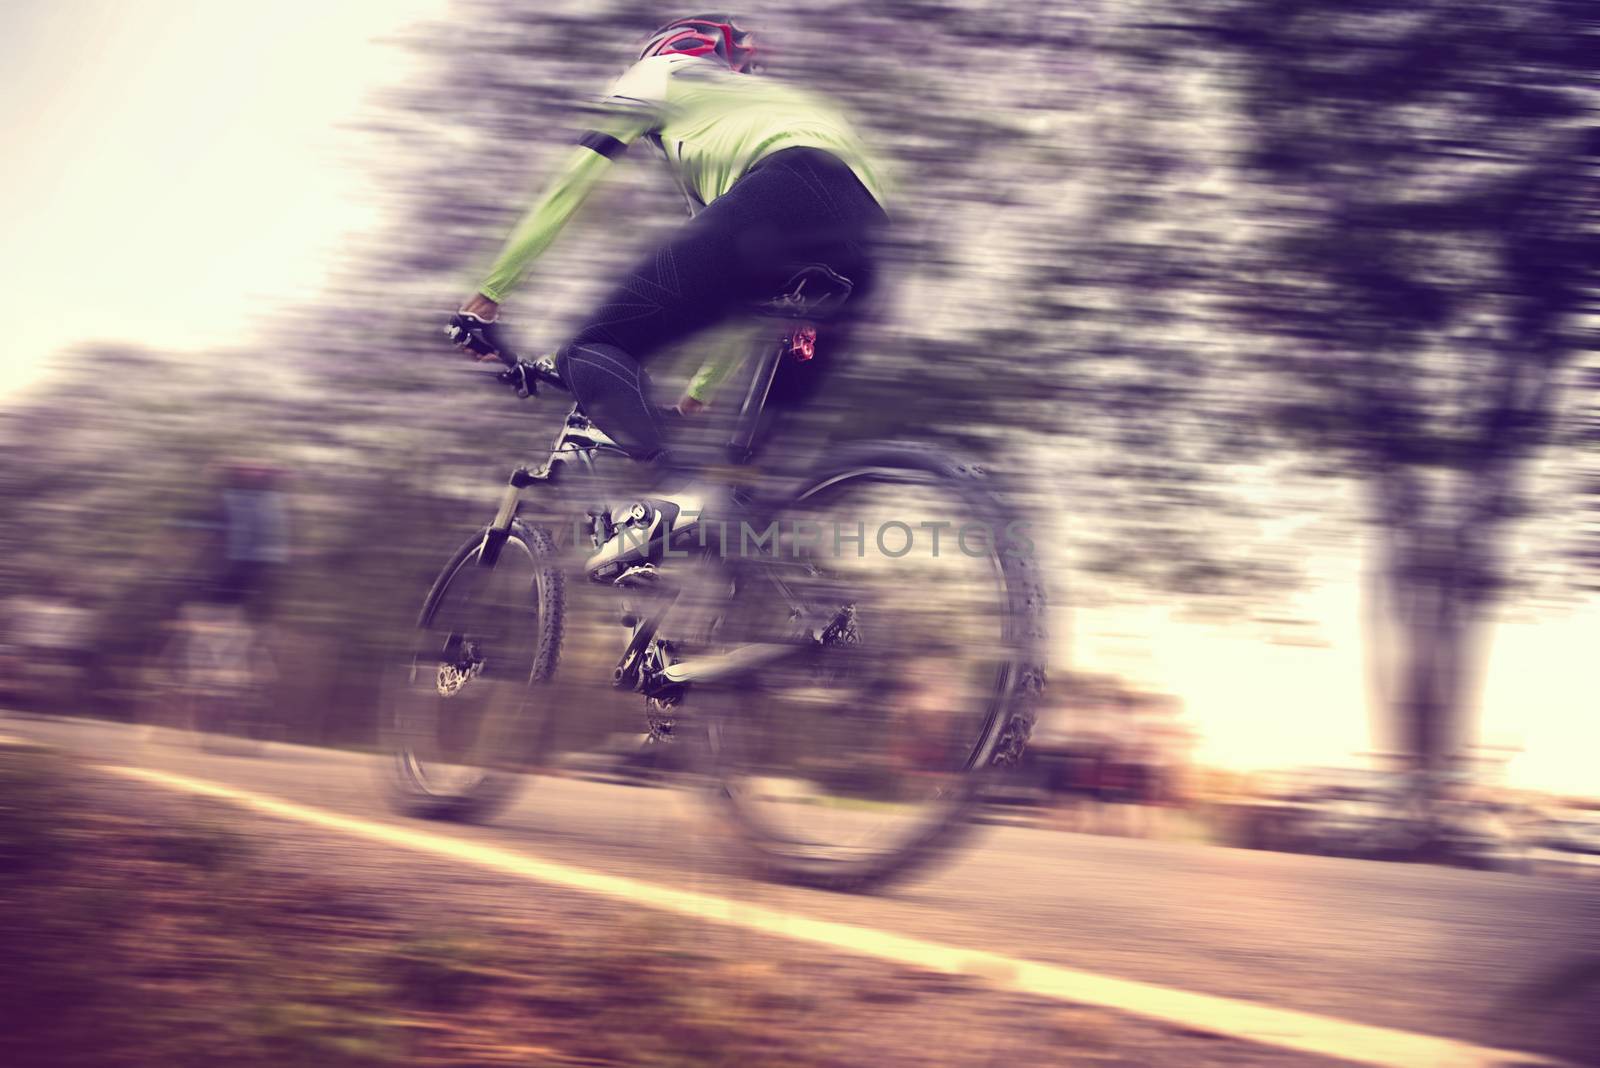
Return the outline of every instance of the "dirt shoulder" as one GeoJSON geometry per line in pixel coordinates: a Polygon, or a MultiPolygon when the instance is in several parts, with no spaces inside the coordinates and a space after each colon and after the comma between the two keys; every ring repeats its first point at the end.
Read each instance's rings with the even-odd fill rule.
{"type": "Polygon", "coordinates": [[[1083,1008],[998,992],[973,981],[900,968],[532,885],[133,784],[38,748],[0,745],[0,941],[9,951],[0,979],[0,1063],[23,1066],[156,1064],[792,1066],[1081,1064],[1112,1065],[1299,1064],[1307,1058],[1083,1008]]]}

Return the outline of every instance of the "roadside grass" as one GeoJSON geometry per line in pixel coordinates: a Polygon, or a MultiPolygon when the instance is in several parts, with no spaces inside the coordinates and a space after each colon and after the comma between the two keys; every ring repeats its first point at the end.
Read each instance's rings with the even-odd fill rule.
{"type": "Polygon", "coordinates": [[[254,865],[254,849],[218,809],[198,805],[181,820],[156,824],[85,803],[72,764],[49,750],[0,745],[0,942],[7,950],[0,976],[0,1063],[12,1065],[239,1064],[293,1063],[337,1066],[389,1064],[398,1048],[365,1005],[374,989],[323,940],[306,937],[304,902],[289,897],[254,865]]]}
{"type": "MultiPolygon", "coordinates": [[[[471,922],[408,887],[341,884],[326,867],[275,871],[247,820],[219,805],[138,796],[47,749],[0,744],[0,1042],[0,1064],[41,1068],[124,1065],[370,1068],[394,1065],[637,1065],[646,1068],[747,1068],[945,1063],[942,1030],[954,1041],[987,1041],[961,1024],[950,999],[981,996],[963,980],[911,972],[862,972],[858,965],[831,963],[801,967],[712,944],[697,927],[649,912],[568,922],[557,909],[529,918],[471,922]],[[906,1013],[920,1015],[919,1034],[899,1035],[906,1013]]],[[[1121,1063],[1114,1042],[1092,1024],[1052,1009],[1033,1036],[1048,1049],[1075,1051],[1070,1063],[1121,1063]]]]}

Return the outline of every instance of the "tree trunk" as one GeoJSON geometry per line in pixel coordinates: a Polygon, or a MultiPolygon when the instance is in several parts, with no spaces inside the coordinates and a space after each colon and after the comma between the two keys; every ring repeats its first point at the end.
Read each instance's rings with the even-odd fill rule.
{"type": "Polygon", "coordinates": [[[1471,740],[1475,696],[1487,628],[1483,610],[1490,597],[1488,546],[1493,543],[1497,522],[1471,507],[1449,507],[1416,471],[1399,468],[1377,474],[1372,481],[1378,498],[1375,556],[1369,570],[1368,640],[1382,737],[1398,750],[1407,768],[1431,776],[1454,766],[1471,740]]]}

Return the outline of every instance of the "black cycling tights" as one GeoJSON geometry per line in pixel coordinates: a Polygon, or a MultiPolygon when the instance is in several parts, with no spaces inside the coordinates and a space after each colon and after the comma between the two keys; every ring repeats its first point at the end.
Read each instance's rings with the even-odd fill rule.
{"type": "Polygon", "coordinates": [[[698,214],[669,241],[639,262],[594,310],[558,356],[560,372],[586,415],[638,460],[658,459],[664,451],[662,410],[651,400],[649,380],[641,365],[649,356],[693,333],[783,294],[799,271],[819,265],[850,284],[845,309],[854,309],[873,282],[873,237],[887,217],[850,169],[832,154],[807,147],[783,150],[759,162],[726,193],[698,214]]]}

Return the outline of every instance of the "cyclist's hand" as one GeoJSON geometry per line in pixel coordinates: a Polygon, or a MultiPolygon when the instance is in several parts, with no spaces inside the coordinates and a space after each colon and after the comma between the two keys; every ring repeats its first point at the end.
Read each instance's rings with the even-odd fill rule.
{"type": "Polygon", "coordinates": [[[497,359],[504,347],[500,340],[496,323],[464,312],[457,312],[450,317],[445,327],[445,332],[455,346],[480,361],[492,361],[497,359]]]}
{"type": "Polygon", "coordinates": [[[480,293],[475,293],[459,310],[464,313],[474,315],[481,319],[492,321],[498,318],[499,306],[496,301],[480,293]]]}
{"type": "Polygon", "coordinates": [[[480,294],[474,296],[457,312],[450,317],[445,328],[445,333],[457,347],[481,360],[496,360],[504,347],[499,337],[497,324],[498,304],[480,294]]]}
{"type": "Polygon", "coordinates": [[[675,407],[678,414],[684,417],[690,417],[695,415],[706,408],[706,403],[686,393],[680,399],[675,407]]]}

